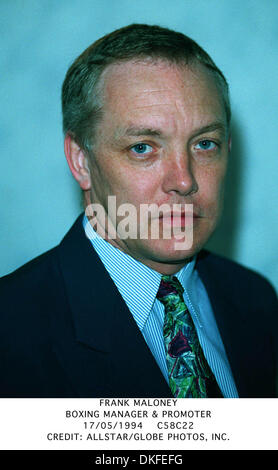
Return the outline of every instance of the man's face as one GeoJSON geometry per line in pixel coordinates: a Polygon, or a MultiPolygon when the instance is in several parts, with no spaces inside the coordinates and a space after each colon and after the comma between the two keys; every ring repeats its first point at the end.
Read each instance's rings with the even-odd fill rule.
{"type": "MultiPolygon", "coordinates": [[[[125,239],[117,238],[112,243],[143,263],[162,273],[169,274],[176,272],[204,245],[215,228],[221,212],[224,178],[226,170],[229,144],[226,117],[223,103],[220,92],[210,72],[200,65],[190,67],[178,67],[161,62],[155,64],[133,61],[109,66],[103,75],[104,91],[103,115],[97,128],[94,143],[94,153],[90,162],[91,186],[86,202],[100,203],[108,210],[108,196],[116,196],[117,209],[123,203],[133,204],[139,214],[141,204],[168,204],[172,209],[174,204],[193,204],[193,243],[191,249],[177,250],[176,239],[174,235],[166,239],[160,234],[158,239],[147,238],[125,239]]],[[[180,219],[170,214],[167,219],[168,225],[173,226],[180,220],[185,227],[189,220],[186,216],[180,219]]],[[[163,216],[158,222],[163,224],[163,216]]],[[[118,217],[117,224],[122,218],[118,217]]]]}

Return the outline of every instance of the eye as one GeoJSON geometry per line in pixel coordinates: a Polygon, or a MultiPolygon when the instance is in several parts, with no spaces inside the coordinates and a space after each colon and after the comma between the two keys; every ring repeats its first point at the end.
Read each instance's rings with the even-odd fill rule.
{"type": "Polygon", "coordinates": [[[143,143],[139,143],[131,147],[131,150],[136,154],[142,155],[150,153],[153,149],[150,145],[143,143]]]}
{"type": "Polygon", "coordinates": [[[217,144],[215,142],[208,139],[203,139],[194,147],[201,150],[213,150],[217,148],[217,144]]]}

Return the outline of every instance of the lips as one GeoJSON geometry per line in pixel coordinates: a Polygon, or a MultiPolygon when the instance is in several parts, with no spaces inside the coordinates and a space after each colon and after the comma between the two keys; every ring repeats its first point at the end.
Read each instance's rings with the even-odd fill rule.
{"type": "Polygon", "coordinates": [[[189,225],[193,223],[193,220],[199,219],[200,215],[196,212],[181,210],[182,211],[172,211],[168,213],[166,213],[160,214],[159,219],[161,221],[167,225],[178,226],[182,226],[189,225]]]}
{"type": "Polygon", "coordinates": [[[168,214],[162,214],[159,218],[159,219],[163,224],[172,226],[173,227],[183,227],[185,226],[192,225],[194,219],[194,215],[191,213],[185,213],[187,212],[180,213],[172,212],[168,214]]]}
{"type": "Polygon", "coordinates": [[[199,214],[190,212],[173,212],[175,211],[165,214],[161,214],[159,217],[159,219],[166,218],[172,218],[170,219],[177,218],[191,218],[191,217],[195,218],[199,218],[200,216],[199,214]]]}

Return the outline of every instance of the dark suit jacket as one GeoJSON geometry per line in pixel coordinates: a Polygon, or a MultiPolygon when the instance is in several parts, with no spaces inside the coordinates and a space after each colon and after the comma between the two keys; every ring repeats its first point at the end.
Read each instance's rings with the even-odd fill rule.
{"type": "MultiPolygon", "coordinates": [[[[0,397],[171,397],[171,392],[132,316],[84,233],[81,215],[59,245],[0,280],[0,325],[0,397]]],[[[274,397],[277,353],[277,300],[275,292],[265,279],[235,263],[204,251],[198,257],[197,268],[209,295],[234,376],[240,397],[274,397]]]]}

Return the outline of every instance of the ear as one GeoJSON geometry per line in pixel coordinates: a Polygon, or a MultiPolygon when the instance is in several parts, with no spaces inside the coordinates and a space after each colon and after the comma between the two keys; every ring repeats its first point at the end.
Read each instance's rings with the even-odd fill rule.
{"type": "Polygon", "coordinates": [[[81,148],[76,142],[70,134],[66,134],[64,142],[64,149],[67,161],[72,174],[83,190],[87,190],[91,188],[91,183],[90,172],[87,157],[84,152],[81,148]]]}
{"type": "Polygon", "coordinates": [[[230,134],[228,142],[228,146],[229,152],[231,152],[232,144],[232,139],[230,134]]]}

